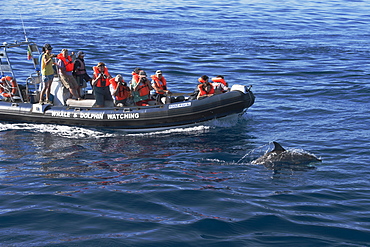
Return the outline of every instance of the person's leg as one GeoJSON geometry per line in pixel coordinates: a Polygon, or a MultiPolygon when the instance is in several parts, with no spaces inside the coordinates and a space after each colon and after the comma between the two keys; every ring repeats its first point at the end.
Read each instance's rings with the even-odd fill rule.
{"type": "Polygon", "coordinates": [[[96,107],[104,107],[104,94],[102,94],[102,91],[100,87],[94,87],[94,89],[93,90],[96,102],[96,104],[95,102],[96,107]]]}

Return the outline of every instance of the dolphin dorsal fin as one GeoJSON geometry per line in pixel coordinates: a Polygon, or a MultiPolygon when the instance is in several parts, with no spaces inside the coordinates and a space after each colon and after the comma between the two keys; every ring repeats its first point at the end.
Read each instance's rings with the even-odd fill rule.
{"type": "Polygon", "coordinates": [[[273,142],[274,146],[274,150],[271,152],[276,152],[277,151],[281,152],[286,151],[280,144],[274,141],[273,142]]]}

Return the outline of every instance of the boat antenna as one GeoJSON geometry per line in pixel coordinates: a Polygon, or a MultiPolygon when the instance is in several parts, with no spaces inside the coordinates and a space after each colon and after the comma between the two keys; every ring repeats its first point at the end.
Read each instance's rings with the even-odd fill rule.
{"type": "MultiPolygon", "coordinates": [[[[23,31],[24,33],[25,41],[28,42],[28,38],[26,32],[24,23],[23,18],[21,11],[20,12],[20,17],[22,24],[23,31]]],[[[20,8],[19,0],[18,2],[17,0],[18,4],[18,8],[20,8]]]]}

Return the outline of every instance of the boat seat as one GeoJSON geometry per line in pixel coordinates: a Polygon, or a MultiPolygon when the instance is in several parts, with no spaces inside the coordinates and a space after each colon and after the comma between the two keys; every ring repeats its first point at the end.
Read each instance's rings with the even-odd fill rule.
{"type": "MultiPolygon", "coordinates": [[[[84,99],[80,100],[72,99],[67,99],[66,104],[67,106],[76,107],[91,107],[95,106],[96,99],[84,99]]],[[[112,101],[105,101],[105,106],[108,107],[113,107],[114,105],[112,101]]]]}
{"type": "Polygon", "coordinates": [[[31,76],[27,78],[27,83],[30,84],[35,85],[40,83],[41,81],[41,76],[39,75],[31,75],[31,76]]]}

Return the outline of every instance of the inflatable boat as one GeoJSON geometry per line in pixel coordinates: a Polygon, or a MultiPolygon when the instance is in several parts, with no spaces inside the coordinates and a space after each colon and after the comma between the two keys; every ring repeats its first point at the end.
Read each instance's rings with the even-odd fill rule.
{"type": "Polygon", "coordinates": [[[68,99],[69,92],[62,85],[57,75],[55,75],[51,92],[52,103],[38,103],[40,91],[41,74],[37,69],[39,65],[39,50],[36,44],[28,41],[18,43],[1,45],[0,58],[0,70],[2,81],[0,86],[3,96],[0,101],[0,121],[53,124],[121,129],[129,131],[138,131],[156,129],[164,129],[195,125],[211,120],[245,112],[248,108],[254,104],[255,97],[251,90],[251,86],[233,85],[229,92],[214,95],[200,100],[194,99],[185,94],[180,97],[172,97],[167,104],[144,106],[126,106],[120,107],[112,105],[101,108],[94,107],[95,101],[91,94],[87,92],[84,99],[80,100],[68,99]],[[22,46],[26,46],[32,60],[35,72],[28,77],[24,85],[15,83],[15,77],[7,51],[9,48],[22,46]]]}

